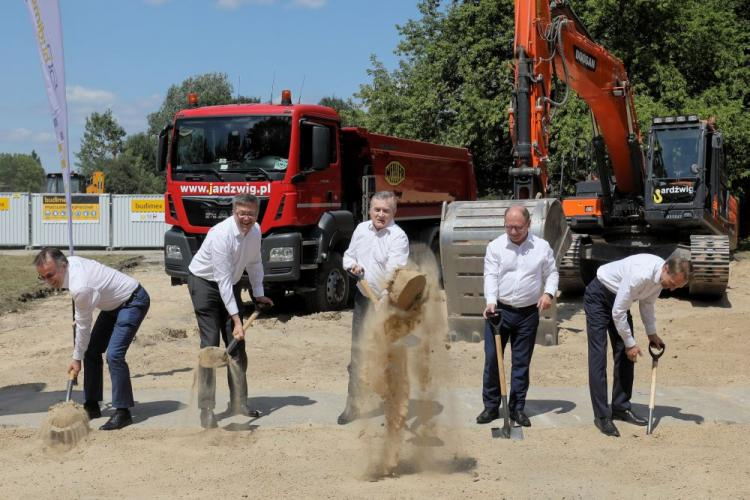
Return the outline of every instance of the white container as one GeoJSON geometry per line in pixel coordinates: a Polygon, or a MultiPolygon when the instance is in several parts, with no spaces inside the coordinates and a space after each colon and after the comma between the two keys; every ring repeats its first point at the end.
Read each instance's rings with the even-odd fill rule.
{"type": "MultiPolygon", "coordinates": [[[[110,194],[73,194],[73,248],[109,248],[111,240],[110,235],[110,194]]],[[[67,222],[67,217],[64,194],[39,194],[33,193],[31,197],[31,246],[36,247],[48,246],[65,247],[69,245],[67,222]]]]}
{"type": "Polygon", "coordinates": [[[118,195],[112,194],[112,248],[163,248],[164,234],[170,226],[164,222],[164,195],[141,195],[137,194],[125,195],[118,195]]]}
{"type": "Polygon", "coordinates": [[[29,224],[29,193],[11,193],[0,193],[0,247],[25,247],[29,246],[30,237],[29,224]]]}

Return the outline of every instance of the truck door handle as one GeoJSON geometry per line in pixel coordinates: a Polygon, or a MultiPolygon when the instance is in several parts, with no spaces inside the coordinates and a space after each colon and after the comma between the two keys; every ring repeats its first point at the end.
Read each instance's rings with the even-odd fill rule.
{"type": "Polygon", "coordinates": [[[326,196],[326,201],[328,202],[332,202],[333,200],[333,192],[331,191],[327,191],[326,196]]]}

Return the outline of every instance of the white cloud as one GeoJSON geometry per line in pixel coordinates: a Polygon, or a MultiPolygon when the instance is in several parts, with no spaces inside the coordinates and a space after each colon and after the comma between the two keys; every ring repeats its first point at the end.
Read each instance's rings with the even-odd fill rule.
{"type": "Polygon", "coordinates": [[[24,128],[16,128],[14,129],[0,129],[0,142],[9,143],[54,143],[55,140],[54,132],[34,131],[24,128]]]}
{"type": "Polygon", "coordinates": [[[321,8],[325,6],[328,0],[293,0],[292,5],[298,7],[304,8],[315,9],[321,8]]]}
{"type": "Polygon", "coordinates": [[[91,89],[76,85],[67,87],[66,92],[67,102],[75,104],[81,104],[87,106],[110,106],[115,102],[116,98],[115,94],[105,90],[91,89]]]}
{"type": "Polygon", "coordinates": [[[235,10],[245,5],[272,5],[276,3],[276,0],[217,0],[216,4],[220,9],[229,10],[235,10]]]}

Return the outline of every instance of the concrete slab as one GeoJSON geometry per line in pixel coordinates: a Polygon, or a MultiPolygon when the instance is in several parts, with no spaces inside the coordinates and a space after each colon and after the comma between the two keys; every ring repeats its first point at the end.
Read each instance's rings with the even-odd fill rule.
{"type": "MultiPolygon", "coordinates": [[[[248,405],[262,413],[260,418],[228,417],[225,412],[229,394],[218,391],[216,413],[220,420],[220,425],[230,430],[240,430],[258,426],[273,428],[334,425],[345,403],[345,395],[325,392],[251,392],[248,405]]],[[[656,424],[699,424],[707,422],[746,424],[750,423],[750,387],[730,387],[714,389],[685,387],[658,388],[655,413],[656,424]]],[[[526,410],[534,427],[545,428],[591,425],[593,417],[587,387],[532,387],[529,393],[526,410]]],[[[137,404],[133,410],[134,426],[142,428],[195,428],[199,426],[198,411],[191,403],[189,390],[152,390],[136,391],[137,404]]],[[[39,428],[46,417],[49,406],[64,399],[64,391],[44,391],[41,383],[0,388],[0,426],[39,428]]],[[[432,401],[411,400],[408,419],[415,419],[427,415],[441,425],[452,427],[476,427],[475,418],[482,408],[481,388],[445,390],[432,401]]],[[[648,392],[636,391],[633,397],[633,409],[645,417],[648,413],[648,392]]],[[[382,419],[382,409],[374,401],[363,418],[382,419]]],[[[105,422],[111,411],[105,402],[102,418],[92,422],[92,428],[105,422]]],[[[80,398],[81,394],[78,390],[75,395],[80,398]]]]}

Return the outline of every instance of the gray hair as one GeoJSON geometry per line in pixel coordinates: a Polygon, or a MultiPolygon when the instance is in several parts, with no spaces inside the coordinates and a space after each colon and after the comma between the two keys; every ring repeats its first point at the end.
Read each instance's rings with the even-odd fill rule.
{"type": "Polygon", "coordinates": [[[665,263],[668,272],[671,276],[675,276],[681,273],[683,274],[688,281],[693,271],[693,266],[691,260],[691,254],[689,250],[677,247],[667,259],[665,263]]]}
{"type": "Polygon", "coordinates": [[[388,202],[392,207],[395,211],[397,207],[397,198],[392,191],[381,191],[376,193],[371,197],[371,201],[375,200],[375,199],[388,202]]]}
{"type": "Polygon", "coordinates": [[[524,218],[526,224],[527,222],[527,225],[530,221],[530,214],[526,207],[522,205],[518,204],[519,205],[512,205],[507,208],[504,213],[504,218],[508,218],[507,217],[508,214],[511,210],[516,209],[520,210],[524,218]]]}
{"type": "Polygon", "coordinates": [[[63,266],[67,265],[68,261],[65,255],[58,248],[43,247],[35,257],[33,261],[33,264],[38,267],[46,263],[51,260],[55,262],[57,267],[63,266]]]}
{"type": "Polygon", "coordinates": [[[237,205],[248,205],[253,204],[257,207],[259,207],[259,199],[255,195],[249,194],[240,194],[233,197],[232,206],[235,210],[237,205]]]}

